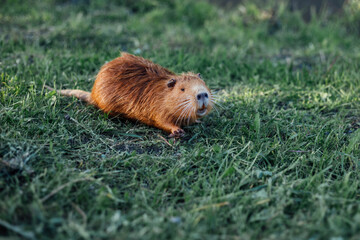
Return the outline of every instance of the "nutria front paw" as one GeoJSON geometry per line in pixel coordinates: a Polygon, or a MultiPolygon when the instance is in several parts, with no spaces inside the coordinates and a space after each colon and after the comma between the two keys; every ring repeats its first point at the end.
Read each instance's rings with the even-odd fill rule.
{"type": "Polygon", "coordinates": [[[180,138],[184,136],[185,135],[185,131],[183,129],[179,128],[178,129],[173,131],[169,136],[171,138],[180,138]]]}

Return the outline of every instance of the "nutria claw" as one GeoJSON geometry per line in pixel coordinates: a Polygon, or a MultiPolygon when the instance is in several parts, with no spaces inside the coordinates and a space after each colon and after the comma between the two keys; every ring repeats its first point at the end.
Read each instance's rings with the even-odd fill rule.
{"type": "Polygon", "coordinates": [[[182,129],[180,128],[172,132],[169,136],[171,138],[180,138],[184,136],[185,135],[185,131],[182,129]]]}

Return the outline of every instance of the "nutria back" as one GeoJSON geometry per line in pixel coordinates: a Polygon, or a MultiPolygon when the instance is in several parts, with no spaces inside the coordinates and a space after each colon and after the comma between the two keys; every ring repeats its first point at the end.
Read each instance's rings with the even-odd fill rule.
{"type": "Polygon", "coordinates": [[[166,80],[171,76],[176,75],[168,70],[148,60],[125,53],[121,56],[104,65],[100,70],[98,74],[92,90],[91,97],[96,105],[106,113],[119,114],[129,117],[133,115],[139,116],[139,115],[151,113],[163,100],[166,88],[166,80]]]}

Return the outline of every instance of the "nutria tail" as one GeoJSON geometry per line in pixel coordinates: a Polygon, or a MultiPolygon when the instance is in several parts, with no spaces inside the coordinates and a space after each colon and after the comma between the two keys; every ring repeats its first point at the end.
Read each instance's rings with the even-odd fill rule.
{"type": "MultiPolygon", "coordinates": [[[[93,104],[93,102],[91,98],[91,94],[92,93],[81,90],[72,89],[69,89],[65,90],[57,90],[57,91],[60,95],[69,96],[73,96],[81,100],[90,104],[93,104]]],[[[46,85],[44,85],[44,87],[52,91],[56,89],[50,87],[46,85]]]]}

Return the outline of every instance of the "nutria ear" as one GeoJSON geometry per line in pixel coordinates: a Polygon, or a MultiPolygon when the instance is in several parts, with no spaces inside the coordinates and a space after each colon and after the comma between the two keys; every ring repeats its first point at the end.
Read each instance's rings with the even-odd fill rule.
{"type": "Polygon", "coordinates": [[[197,76],[202,79],[202,77],[200,73],[198,73],[197,76]]]}
{"type": "Polygon", "coordinates": [[[171,79],[167,84],[168,87],[170,88],[174,87],[176,83],[176,79],[171,79]]]}

